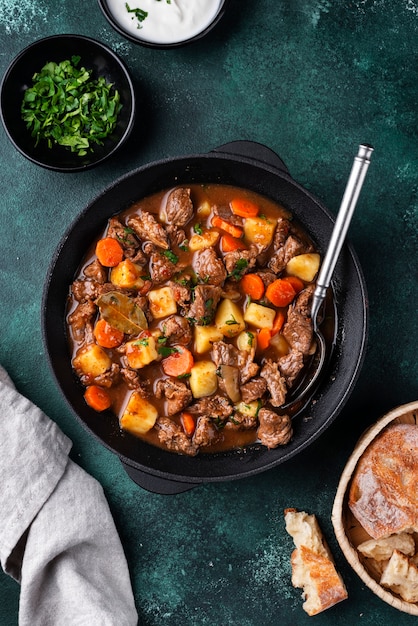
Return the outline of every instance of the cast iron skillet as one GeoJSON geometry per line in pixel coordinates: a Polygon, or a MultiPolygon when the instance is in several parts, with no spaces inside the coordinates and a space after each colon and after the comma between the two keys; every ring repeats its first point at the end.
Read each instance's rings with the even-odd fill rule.
{"type": "Polygon", "coordinates": [[[344,246],[334,274],[333,283],[337,314],[336,345],[326,375],[317,391],[302,413],[294,419],[294,438],[288,445],[271,450],[256,444],[242,450],[190,457],[167,452],[120,431],[117,418],[112,414],[98,414],[87,406],[83,398],[83,390],[72,370],[66,334],[65,311],[68,292],[82,258],[94,239],[103,229],[111,216],[129,207],[134,201],[165,188],[191,183],[222,183],[248,188],[278,201],[292,212],[303,224],[323,254],[328,243],[335,220],[325,207],[307,191],[292,179],[283,161],[272,151],[260,144],[238,141],[220,147],[209,153],[168,159],[143,166],[117,180],[86,207],[65,234],[54,255],[47,276],[43,295],[42,324],[45,347],[54,376],[67,402],[83,426],[105,446],[119,457],[128,475],[138,484],[150,491],[167,494],[185,491],[202,483],[238,479],[265,471],[293,457],[319,437],[338,415],[352,391],[362,364],[366,344],[368,307],[364,278],[355,253],[348,243],[344,246]]]}

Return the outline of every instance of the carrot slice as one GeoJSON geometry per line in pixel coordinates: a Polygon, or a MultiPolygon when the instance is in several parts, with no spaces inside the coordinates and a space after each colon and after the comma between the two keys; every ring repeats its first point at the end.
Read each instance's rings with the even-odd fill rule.
{"type": "Polygon", "coordinates": [[[187,412],[183,412],[180,417],[180,420],[186,435],[191,436],[192,436],[194,432],[196,427],[195,420],[192,414],[191,414],[187,412]]]}
{"type": "Polygon", "coordinates": [[[243,250],[247,248],[243,241],[225,232],[221,239],[221,249],[223,253],[239,250],[243,250]]]}
{"type": "Polygon", "coordinates": [[[304,285],[303,281],[299,278],[295,276],[287,276],[282,279],[290,283],[294,289],[296,293],[298,293],[303,290],[304,286],[304,285]]]}
{"type": "Polygon", "coordinates": [[[230,223],[220,217],[221,216],[216,215],[212,219],[211,224],[215,227],[225,231],[234,237],[240,239],[243,235],[243,228],[230,223]]]}
{"type": "Polygon", "coordinates": [[[259,275],[254,273],[248,273],[243,276],[240,282],[242,288],[245,294],[249,296],[253,300],[259,300],[263,297],[265,290],[265,286],[263,281],[259,275]]]}
{"type": "Polygon", "coordinates": [[[101,264],[106,267],[114,267],[122,261],[124,252],[122,247],[117,240],[111,237],[107,237],[100,239],[97,243],[95,252],[98,259],[101,264]]]}
{"type": "Polygon", "coordinates": [[[296,292],[291,283],[284,279],[277,279],[267,286],[266,292],[266,296],[270,302],[274,305],[278,307],[284,307],[291,303],[295,296],[296,292]]]}
{"type": "Polygon", "coordinates": [[[84,397],[87,404],[96,411],[100,412],[108,409],[111,405],[111,398],[108,392],[103,388],[97,385],[91,385],[85,390],[84,397]]]}
{"type": "Polygon", "coordinates": [[[259,332],[257,338],[257,345],[261,350],[265,350],[269,345],[272,335],[270,329],[266,328],[262,328],[259,332]]]}
{"type": "Polygon", "coordinates": [[[256,217],[259,212],[259,207],[254,203],[249,200],[241,198],[234,198],[230,203],[231,210],[234,214],[245,218],[248,217],[256,217]]]}
{"type": "Polygon", "coordinates": [[[123,332],[111,326],[107,321],[102,318],[98,320],[94,328],[94,335],[98,344],[102,347],[107,348],[114,348],[119,346],[123,342],[124,336],[123,332]]]}
{"type": "Polygon", "coordinates": [[[278,311],[274,319],[273,324],[271,331],[272,336],[273,336],[278,333],[279,333],[283,326],[285,319],[285,315],[282,311],[278,311]]]}
{"type": "Polygon", "coordinates": [[[175,346],[176,351],[171,354],[162,361],[162,367],[166,375],[177,377],[189,374],[194,364],[194,359],[192,353],[186,348],[182,346],[175,346]]]}

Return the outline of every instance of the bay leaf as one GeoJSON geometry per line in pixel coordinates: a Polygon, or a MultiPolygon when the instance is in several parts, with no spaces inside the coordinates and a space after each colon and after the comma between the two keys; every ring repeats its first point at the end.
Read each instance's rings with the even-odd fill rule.
{"type": "Polygon", "coordinates": [[[113,327],[127,334],[135,335],[148,328],[148,323],[145,315],[142,309],[138,305],[135,300],[124,294],[116,291],[111,291],[100,296],[96,301],[102,317],[113,327]]]}

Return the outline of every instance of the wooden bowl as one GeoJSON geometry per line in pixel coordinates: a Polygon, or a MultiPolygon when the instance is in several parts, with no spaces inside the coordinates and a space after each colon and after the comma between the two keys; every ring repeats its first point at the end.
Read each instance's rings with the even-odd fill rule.
{"type": "Polygon", "coordinates": [[[357,551],[357,545],[371,538],[350,511],[347,503],[351,480],[359,460],[366,449],[381,432],[390,424],[406,423],[413,424],[418,424],[418,401],[397,407],[385,415],[362,435],[347,463],[341,477],[334,502],[332,513],[332,521],[338,542],[347,560],[354,570],[362,580],[377,596],[390,605],[406,613],[418,616],[418,603],[407,602],[394,593],[379,584],[379,572],[373,569],[371,559],[367,559],[357,551]]]}

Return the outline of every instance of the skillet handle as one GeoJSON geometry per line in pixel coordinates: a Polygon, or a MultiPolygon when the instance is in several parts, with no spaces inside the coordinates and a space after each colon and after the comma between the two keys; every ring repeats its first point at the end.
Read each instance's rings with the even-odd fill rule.
{"type": "Polygon", "coordinates": [[[263,144],[256,142],[245,140],[239,140],[225,144],[224,144],[212,150],[211,152],[218,152],[228,154],[237,157],[245,157],[273,167],[290,176],[289,170],[283,160],[272,150],[263,144]]]}
{"type": "Polygon", "coordinates": [[[182,493],[190,490],[199,485],[199,483],[190,483],[170,480],[165,478],[161,478],[140,470],[122,461],[121,462],[123,467],[128,475],[137,485],[150,492],[162,495],[172,495],[182,493]]]}

